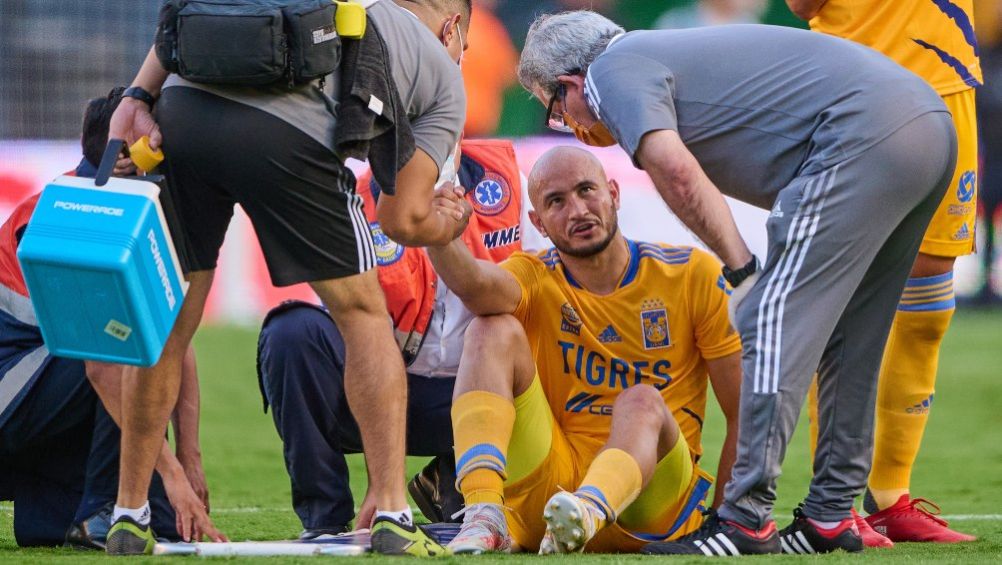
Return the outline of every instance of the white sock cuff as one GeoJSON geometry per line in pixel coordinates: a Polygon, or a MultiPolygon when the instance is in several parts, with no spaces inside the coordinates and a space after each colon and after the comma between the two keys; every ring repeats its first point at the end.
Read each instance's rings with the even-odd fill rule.
{"type": "Polygon", "coordinates": [[[144,526],[148,526],[150,522],[151,512],[149,503],[147,500],[142,507],[136,508],[129,508],[121,507],[116,504],[114,508],[112,519],[113,523],[123,516],[127,516],[140,525],[144,526]]]}

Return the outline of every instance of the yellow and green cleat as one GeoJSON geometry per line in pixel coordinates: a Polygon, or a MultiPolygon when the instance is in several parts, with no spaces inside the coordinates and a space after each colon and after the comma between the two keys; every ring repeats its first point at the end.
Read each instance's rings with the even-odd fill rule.
{"type": "Polygon", "coordinates": [[[448,554],[447,550],[422,528],[412,524],[404,524],[387,517],[380,517],[375,520],[371,530],[371,546],[373,552],[386,555],[409,555],[423,557],[443,556],[448,554]]]}
{"type": "Polygon", "coordinates": [[[127,516],[121,516],[109,529],[106,542],[106,552],[110,555],[140,555],[152,553],[156,540],[150,525],[142,526],[127,516]]]}

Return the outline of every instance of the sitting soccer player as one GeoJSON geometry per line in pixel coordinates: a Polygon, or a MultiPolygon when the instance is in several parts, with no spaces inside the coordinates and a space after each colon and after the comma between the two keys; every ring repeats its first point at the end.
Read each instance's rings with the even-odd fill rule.
{"type": "MultiPolygon", "coordinates": [[[[284,443],[285,461],[292,485],[293,506],[304,527],[301,540],[347,531],[355,512],[344,453],[360,453],[363,447],[357,424],[347,402],[344,375],[344,341],[332,317],[318,305],[292,300],[270,311],[263,325],[258,348],[259,377],[266,404],[271,404],[275,425],[284,443]]],[[[438,278],[422,248],[405,248],[386,237],[376,220],[375,198],[380,192],[368,173],[359,180],[357,192],[366,200],[365,211],[375,246],[379,280],[407,368],[407,418],[406,454],[435,457],[407,486],[426,518],[436,522],[448,521],[462,506],[462,498],[455,488],[455,466],[450,413],[455,377],[463,347],[463,333],[474,317],[438,278]]],[[[521,248],[525,236],[531,249],[539,238],[524,212],[524,185],[511,142],[496,140],[464,140],[461,145],[458,173],[460,182],[471,189],[464,196],[474,209],[461,240],[477,257],[497,263],[521,248]]],[[[355,527],[368,527],[374,502],[367,498],[362,504],[355,527]]]]}
{"type": "MultiPolygon", "coordinates": [[[[529,176],[532,222],[556,247],[536,255],[516,253],[499,266],[475,259],[460,242],[428,250],[437,271],[470,310],[480,315],[467,330],[452,411],[458,482],[466,503],[463,527],[449,547],[456,553],[539,549],[539,553],[636,551],[647,542],[677,538],[700,527],[702,504],[713,478],[696,465],[702,450],[700,438],[709,379],[727,420],[727,433],[717,474],[726,482],[734,456],[740,379],[740,342],[727,317],[728,288],[721,278],[719,262],[699,249],[629,241],[618,230],[619,188],[589,151],[561,146],[542,155],[529,176]]],[[[443,211],[462,204],[455,195],[440,192],[436,201],[443,211]]]]}
{"type": "MultiPolygon", "coordinates": [[[[22,202],[0,228],[0,500],[14,500],[13,534],[19,546],[57,545],[61,543],[78,548],[104,549],[113,518],[113,508],[118,486],[120,430],[116,424],[120,417],[123,366],[55,357],[46,349],[16,256],[17,247],[40,197],[36,195],[22,202]]],[[[198,537],[191,527],[192,512],[205,512],[208,499],[198,440],[198,386],[193,353],[189,350],[183,365],[183,381],[175,412],[176,456],[164,440],[156,468],[158,473],[149,490],[150,505],[130,523],[123,521],[119,527],[141,531],[152,549],[153,533],[171,540],[198,537]]],[[[93,177],[107,142],[110,118],[125,88],[118,87],[106,97],[90,100],[84,116],[82,142],[84,157],[71,175],[93,177]]]]}

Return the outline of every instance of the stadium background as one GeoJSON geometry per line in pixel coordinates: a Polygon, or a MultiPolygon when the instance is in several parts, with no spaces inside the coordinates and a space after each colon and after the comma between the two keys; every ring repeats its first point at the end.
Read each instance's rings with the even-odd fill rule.
{"type": "MultiPolygon", "coordinates": [[[[79,161],[79,121],[86,101],[132,79],[152,39],[159,0],[0,0],[0,221],[18,202],[79,161]]],[[[288,480],[282,468],[281,451],[269,417],[261,414],[254,369],[255,331],[265,310],[287,296],[311,297],[306,288],[273,289],[246,217],[238,214],[228,235],[207,316],[212,324],[195,338],[203,381],[203,450],[217,521],[235,539],[271,539],[292,536],[299,530],[289,505],[288,480]]],[[[955,552],[939,548],[905,549],[892,555],[899,559],[1002,560],[1002,472],[1002,442],[998,432],[1002,417],[997,409],[998,381],[1002,367],[1002,315],[989,305],[1002,295],[1002,275],[989,286],[981,257],[969,257],[958,263],[958,293],[969,305],[959,312],[944,347],[937,405],[915,477],[915,490],[945,505],[948,512],[963,521],[956,524],[987,539],[972,549],[955,552]]],[[[666,10],[692,7],[688,0],[475,0],[479,10],[492,10],[501,25],[472,37],[472,51],[484,46],[487,55],[466,57],[464,72],[490,83],[485,124],[469,134],[515,138],[521,169],[528,172],[537,155],[555,143],[574,143],[573,138],[543,132],[543,108],[515,83],[494,42],[511,40],[513,54],[518,50],[534,14],[584,6],[599,9],[631,30],[653,27],[666,10]]],[[[602,161],[624,189],[621,223],[627,236],[684,243],[694,241],[665,208],[642,172],[636,170],[617,147],[601,150],[602,161]]],[[[808,469],[803,433],[790,451],[778,509],[785,517],[805,483],[808,469]]],[[[736,204],[735,211],[743,232],[756,250],[763,253],[765,212],[736,204]]],[[[45,552],[11,552],[10,506],[0,506],[0,558],[31,561],[50,555],[45,552]]],[[[804,27],[788,11],[782,0],[763,0],[763,22],[804,27]]],[[[708,466],[715,467],[715,451],[721,439],[718,412],[707,420],[708,466]]],[[[360,499],[365,477],[360,457],[352,459],[354,483],[360,499]]],[[[981,254],[993,246],[986,242],[984,214],[978,228],[981,254]]],[[[986,93],[992,93],[993,67],[986,66],[986,93]]],[[[982,126],[993,134],[999,121],[986,121],[982,126]]],[[[994,272],[1002,274],[1002,261],[996,260],[994,272]]],[[[981,52],[986,65],[991,49],[981,52]]],[[[423,462],[411,461],[412,470],[423,462]]]]}

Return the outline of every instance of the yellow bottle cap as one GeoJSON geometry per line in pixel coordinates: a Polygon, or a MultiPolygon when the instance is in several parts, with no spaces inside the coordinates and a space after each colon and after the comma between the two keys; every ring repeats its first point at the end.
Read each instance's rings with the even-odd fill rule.
{"type": "Polygon", "coordinates": [[[348,1],[342,1],[334,0],[337,6],[335,16],[335,29],[340,37],[350,39],[358,39],[363,37],[366,29],[366,9],[360,4],[348,1]]]}
{"type": "Polygon", "coordinates": [[[129,148],[130,155],[137,168],[145,172],[153,171],[164,159],[164,153],[158,148],[155,152],[150,148],[148,136],[143,136],[132,145],[129,148]]]}

